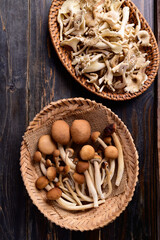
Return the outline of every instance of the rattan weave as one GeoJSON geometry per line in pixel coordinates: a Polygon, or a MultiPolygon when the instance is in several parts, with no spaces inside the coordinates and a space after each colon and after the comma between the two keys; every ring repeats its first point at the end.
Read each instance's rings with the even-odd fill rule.
{"type": "MultiPolygon", "coordinates": [[[[108,118],[112,123],[115,122],[117,126],[117,133],[121,140],[125,158],[125,166],[127,174],[127,185],[124,192],[116,196],[107,199],[104,204],[95,209],[92,209],[88,211],[77,212],[73,213],[65,211],[58,211],[58,208],[54,208],[51,204],[50,206],[46,201],[45,195],[45,190],[40,191],[36,189],[35,182],[37,178],[37,174],[25,141],[22,142],[21,151],[20,164],[21,168],[21,172],[24,183],[29,195],[33,202],[44,215],[46,217],[51,221],[62,227],[73,230],[78,230],[82,231],[87,230],[92,230],[106,225],[111,222],[122,213],[132,198],[138,178],[138,173],[139,169],[138,164],[138,155],[130,133],[127,128],[121,120],[109,109],[102,105],[90,100],[86,100],[82,98],[73,98],[69,99],[66,99],[51,103],[43,109],[40,113],[36,115],[32,122],[31,121],[29,125],[26,132],[29,133],[38,128],[44,124],[49,120],[60,113],[64,112],[65,113],[78,108],[82,110],[87,107],[89,108],[97,106],[101,110],[105,110],[108,118]]],[[[96,120],[102,117],[100,116],[96,116],[96,120]]]]}
{"type": "MultiPolygon", "coordinates": [[[[138,92],[134,93],[113,93],[106,89],[100,93],[98,92],[97,91],[93,84],[91,84],[87,83],[86,78],[82,76],[76,76],[74,68],[71,63],[70,54],[65,48],[60,46],[59,33],[59,26],[57,21],[57,17],[58,11],[63,3],[65,1],[63,0],[57,0],[52,2],[49,13],[49,29],[52,42],[57,53],[62,63],[75,80],[79,82],[83,87],[101,97],[106,98],[112,100],[126,100],[134,98],[138,96],[148,89],[148,88],[152,83],[154,80],[158,70],[159,62],[159,55],[158,46],[154,35],[149,25],[138,9],[138,13],[140,18],[142,29],[144,29],[148,31],[150,36],[150,42],[152,46],[151,48],[146,48],[147,57],[148,58],[146,59],[151,61],[150,65],[148,66],[146,70],[146,74],[148,75],[148,80],[146,81],[145,82],[143,86],[138,92]]],[[[124,5],[130,7],[130,22],[133,23],[137,23],[136,16],[137,7],[129,0],[124,2],[124,5]]]]}

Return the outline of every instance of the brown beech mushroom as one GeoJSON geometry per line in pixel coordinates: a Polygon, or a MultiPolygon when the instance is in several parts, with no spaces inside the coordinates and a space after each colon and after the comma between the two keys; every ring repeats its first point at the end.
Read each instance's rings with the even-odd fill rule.
{"type": "Polygon", "coordinates": [[[79,196],[80,197],[82,197],[80,198],[87,202],[93,202],[93,198],[87,196],[82,193],[79,188],[79,185],[76,181],[75,183],[75,187],[76,191],[79,196]]]}
{"type": "Polygon", "coordinates": [[[56,168],[54,167],[49,167],[47,170],[46,175],[49,180],[49,181],[53,181],[56,177],[56,168]]]}
{"type": "Polygon", "coordinates": [[[89,163],[84,161],[78,161],[76,167],[76,171],[79,173],[84,173],[87,169],[88,171],[89,165],[89,163]]]}
{"type": "Polygon", "coordinates": [[[42,176],[37,179],[35,184],[38,189],[41,190],[45,188],[48,184],[49,183],[48,179],[44,176],[42,176]]]}
{"type": "Polygon", "coordinates": [[[108,147],[107,146],[105,142],[98,136],[100,136],[100,132],[96,131],[97,132],[93,132],[91,136],[92,141],[95,142],[99,142],[100,145],[104,148],[108,147]]]}
{"type": "Polygon", "coordinates": [[[76,166],[75,165],[70,158],[73,156],[74,152],[75,151],[71,148],[67,148],[66,150],[65,161],[66,165],[68,165],[73,169],[75,170],[76,166]]]}
{"type": "Polygon", "coordinates": [[[101,163],[102,159],[98,154],[95,154],[93,159],[91,159],[91,161],[94,165],[95,177],[95,183],[97,191],[101,199],[104,199],[104,194],[102,193],[101,184],[101,175],[100,170],[99,163],[101,163]]]}
{"type": "Polygon", "coordinates": [[[58,143],[62,145],[67,145],[69,143],[70,139],[70,128],[68,124],[63,120],[58,120],[53,123],[51,131],[53,139],[58,143]]]}
{"type": "Polygon", "coordinates": [[[105,148],[104,153],[106,159],[114,159],[118,158],[118,149],[114,146],[107,146],[109,147],[105,148]]]}
{"type": "Polygon", "coordinates": [[[46,162],[46,166],[49,167],[53,166],[53,164],[50,159],[47,159],[46,162]]]}
{"type": "Polygon", "coordinates": [[[48,200],[55,200],[59,199],[62,195],[62,190],[60,188],[56,187],[54,188],[53,188],[47,192],[47,196],[46,194],[48,200]]]}
{"type": "Polygon", "coordinates": [[[81,119],[77,120],[74,120],[71,126],[71,134],[73,142],[77,143],[78,144],[82,144],[86,143],[89,139],[91,134],[91,127],[89,122],[85,120],[81,119]]]}
{"type": "Polygon", "coordinates": [[[98,199],[97,192],[92,181],[88,171],[87,169],[84,173],[88,189],[90,196],[93,197],[94,202],[93,206],[94,204],[94,207],[98,207],[98,199]]]}
{"type": "Polygon", "coordinates": [[[73,175],[73,177],[74,181],[78,183],[79,184],[83,184],[85,182],[85,178],[83,174],[80,174],[75,172],[73,175]]]}
{"type": "Polygon", "coordinates": [[[95,152],[94,148],[90,145],[84,145],[81,149],[79,154],[80,154],[81,159],[85,161],[87,161],[93,158],[95,153],[95,152]]]}
{"type": "Polygon", "coordinates": [[[57,169],[59,167],[59,163],[60,157],[59,159],[60,152],[57,148],[53,153],[53,156],[56,167],[57,169]]]}
{"type": "Polygon", "coordinates": [[[40,137],[38,143],[38,148],[43,154],[48,155],[52,154],[53,152],[56,148],[56,146],[53,141],[50,135],[44,135],[40,137]]]}
{"type": "Polygon", "coordinates": [[[68,178],[64,178],[63,181],[66,185],[69,191],[75,200],[78,204],[78,205],[82,205],[81,201],[79,199],[76,194],[72,189],[68,181],[68,178]]]}
{"type": "Polygon", "coordinates": [[[108,183],[108,193],[104,193],[104,197],[107,198],[112,192],[112,185],[110,175],[110,173],[108,169],[108,163],[106,162],[104,162],[103,165],[102,165],[106,172],[106,178],[104,180],[103,184],[103,188],[105,188],[108,183]]]}

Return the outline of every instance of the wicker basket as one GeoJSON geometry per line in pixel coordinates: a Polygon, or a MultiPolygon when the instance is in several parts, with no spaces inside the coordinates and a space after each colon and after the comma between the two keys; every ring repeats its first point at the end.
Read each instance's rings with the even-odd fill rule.
{"type": "MultiPolygon", "coordinates": [[[[106,225],[111,222],[122,213],[132,198],[135,188],[138,177],[138,173],[139,169],[138,164],[138,155],[132,138],[127,128],[121,120],[109,109],[102,105],[90,100],[86,100],[82,98],[73,98],[71,99],[66,99],[53,102],[43,109],[40,113],[36,115],[34,119],[29,125],[25,134],[31,133],[61,113],[65,118],[65,115],[72,111],[73,112],[78,109],[83,112],[85,108],[86,109],[91,109],[94,107],[98,107],[99,110],[105,112],[107,116],[107,121],[111,123],[115,122],[117,126],[117,133],[121,140],[122,145],[124,154],[125,168],[126,169],[127,181],[124,192],[116,196],[108,198],[105,203],[99,206],[98,208],[80,212],[71,212],[63,210],[53,205],[49,205],[46,201],[46,194],[44,189],[40,191],[36,189],[35,184],[37,177],[37,173],[35,167],[33,163],[27,146],[25,141],[22,142],[20,163],[21,167],[21,172],[24,183],[29,195],[33,202],[44,215],[46,217],[51,221],[62,227],[72,230],[78,230],[82,231],[87,230],[92,230],[106,225]]],[[[96,116],[96,120],[100,121],[101,115],[96,116]]],[[[84,119],[87,118],[87,111],[84,115],[84,119]]]]}
{"type": "MultiPolygon", "coordinates": [[[[150,65],[148,66],[146,70],[146,74],[148,75],[148,79],[145,82],[143,86],[138,92],[134,93],[125,93],[125,92],[121,94],[117,93],[114,93],[106,89],[100,93],[97,91],[93,84],[91,84],[87,83],[86,78],[82,76],[76,76],[74,66],[73,68],[72,63],[70,57],[70,52],[65,49],[65,48],[60,46],[59,33],[59,26],[57,21],[57,17],[58,11],[63,3],[65,1],[63,0],[57,0],[52,2],[52,4],[50,8],[49,17],[49,29],[52,42],[57,53],[62,63],[75,80],[79,82],[83,87],[101,97],[106,98],[112,100],[126,100],[134,98],[138,96],[148,89],[148,88],[152,83],[153,82],[158,70],[159,62],[159,53],[157,43],[154,35],[149,25],[146,21],[142,14],[138,11],[142,27],[142,29],[144,29],[148,31],[151,39],[151,43],[152,47],[147,49],[146,50],[147,56],[147,60],[151,61],[150,65]]],[[[130,22],[135,23],[137,23],[136,16],[137,7],[129,0],[124,2],[124,5],[130,7],[130,22]]]]}

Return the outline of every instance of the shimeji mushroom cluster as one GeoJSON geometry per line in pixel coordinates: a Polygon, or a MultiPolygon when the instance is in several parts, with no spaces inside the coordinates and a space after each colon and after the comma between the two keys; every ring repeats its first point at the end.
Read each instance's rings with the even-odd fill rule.
{"type": "Polygon", "coordinates": [[[133,93],[139,91],[143,84],[147,79],[145,71],[150,62],[146,58],[145,47],[151,47],[149,33],[145,30],[141,30],[141,24],[138,12],[134,15],[132,13],[132,17],[135,17],[135,23],[130,23],[129,16],[130,18],[130,10],[128,6],[122,6],[124,0],[66,0],[59,11],[57,20],[58,20],[60,28],[60,36],[61,46],[69,46],[71,49],[72,64],[75,68],[76,75],[83,75],[87,77],[87,82],[93,84],[98,92],[102,92],[106,88],[112,91],[123,92],[129,92],[133,93]]]}
{"type": "Polygon", "coordinates": [[[38,190],[47,189],[46,198],[51,201],[55,200],[62,208],[69,210],[83,210],[95,207],[97,207],[104,202],[107,197],[109,197],[112,192],[112,183],[111,181],[115,172],[115,166],[117,166],[116,185],[118,187],[122,179],[124,168],[123,152],[121,144],[115,131],[116,125],[112,124],[106,127],[103,134],[105,135],[103,141],[100,136],[100,132],[92,132],[90,124],[88,121],[81,119],[73,120],[71,127],[63,120],[58,120],[53,123],[51,131],[51,135],[45,135],[41,136],[38,142],[38,149],[33,156],[33,160],[39,164],[43,176],[39,177],[35,184],[38,190]],[[73,145],[75,149],[79,148],[78,152],[74,152],[73,145]],[[93,144],[91,145],[87,142],[91,139],[93,144]]]}

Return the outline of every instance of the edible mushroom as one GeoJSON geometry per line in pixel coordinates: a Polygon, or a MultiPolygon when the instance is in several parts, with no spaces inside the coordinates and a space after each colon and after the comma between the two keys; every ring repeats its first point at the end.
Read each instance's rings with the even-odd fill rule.
{"type": "Polygon", "coordinates": [[[85,120],[81,119],[77,119],[79,120],[74,120],[71,126],[71,134],[73,142],[77,143],[78,144],[83,144],[89,140],[91,133],[91,127],[89,122],[85,120]]]}
{"type": "Polygon", "coordinates": [[[98,136],[100,136],[100,132],[96,131],[97,132],[93,132],[91,136],[92,141],[95,142],[99,142],[100,145],[105,149],[107,146],[105,142],[98,136]]]}
{"type": "Polygon", "coordinates": [[[55,200],[59,199],[62,195],[62,190],[60,188],[56,187],[54,188],[53,188],[47,192],[47,196],[46,194],[48,200],[55,200]]]}
{"type": "Polygon", "coordinates": [[[49,167],[47,170],[46,175],[49,180],[49,181],[53,181],[55,179],[56,175],[56,168],[54,167],[49,167]]]}
{"type": "Polygon", "coordinates": [[[118,149],[114,146],[108,146],[107,149],[106,147],[104,152],[105,158],[111,159],[115,159],[118,158],[118,149]]]}
{"type": "Polygon", "coordinates": [[[87,161],[93,158],[95,153],[95,152],[94,148],[90,145],[84,145],[81,149],[79,154],[80,154],[81,159],[85,161],[87,161]]]}
{"type": "Polygon", "coordinates": [[[45,188],[48,184],[49,183],[48,179],[44,176],[42,176],[37,179],[35,184],[38,189],[41,190],[45,188]]]}
{"type": "Polygon", "coordinates": [[[70,128],[68,124],[63,120],[58,120],[53,123],[51,131],[53,139],[58,143],[62,145],[67,145],[69,143],[70,139],[70,128]]]}
{"type": "Polygon", "coordinates": [[[76,167],[76,171],[79,173],[83,173],[86,171],[84,170],[88,170],[89,166],[89,163],[84,161],[78,161],[76,167]]]}
{"type": "Polygon", "coordinates": [[[53,153],[53,152],[56,148],[56,146],[53,141],[50,135],[44,135],[40,137],[38,143],[38,148],[40,151],[41,152],[46,155],[49,155],[53,153]]]}

